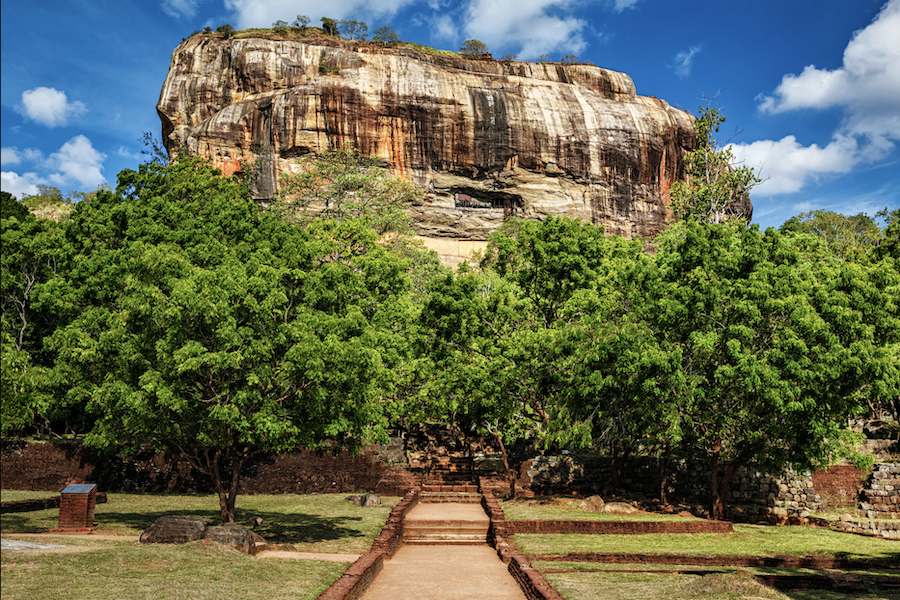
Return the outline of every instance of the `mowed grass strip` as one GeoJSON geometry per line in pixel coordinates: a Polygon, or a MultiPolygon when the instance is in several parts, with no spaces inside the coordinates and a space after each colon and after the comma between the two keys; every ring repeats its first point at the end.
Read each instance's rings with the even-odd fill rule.
{"type": "Polygon", "coordinates": [[[718,600],[757,600],[762,599],[787,600],[900,600],[900,591],[879,589],[866,583],[867,576],[885,577],[891,575],[886,571],[841,573],[833,571],[824,572],[806,569],[781,569],[686,566],[682,565],[643,565],[552,562],[535,561],[531,565],[540,570],[555,589],[568,600],[631,600],[635,598],[654,600],[668,600],[686,598],[698,598],[718,600]],[[803,576],[807,575],[820,576],[824,574],[832,576],[839,580],[857,583],[868,591],[844,591],[828,589],[811,589],[781,592],[756,579],[757,575],[803,576]],[[553,573],[560,570],[571,570],[577,572],[553,573]],[[669,573],[680,570],[691,573],[669,573]]]}
{"type": "MultiPolygon", "coordinates": [[[[383,497],[381,506],[360,507],[346,500],[347,494],[284,495],[242,495],[237,498],[237,524],[249,527],[251,517],[263,518],[263,524],[251,528],[271,543],[291,543],[300,551],[309,552],[362,554],[368,550],[384,524],[391,509],[400,499],[395,497],[383,497]]],[[[219,523],[218,499],[216,495],[109,493],[107,503],[95,505],[95,524],[101,529],[97,532],[112,535],[138,535],[160,517],[168,515],[197,515],[211,518],[219,523]]],[[[58,526],[58,508],[42,511],[3,514],[0,520],[0,530],[3,534],[24,533],[40,533],[58,526]]],[[[35,492],[11,492],[3,490],[2,501],[36,498],[35,492]]]]}
{"type": "Polygon", "coordinates": [[[641,513],[626,515],[610,514],[599,512],[591,512],[580,509],[580,500],[548,500],[546,504],[539,504],[540,500],[517,499],[502,502],[501,505],[507,520],[513,521],[524,520],[553,520],[576,521],[642,521],[675,522],[696,521],[700,519],[689,517],[684,517],[677,515],[657,513],[641,513]]]}
{"type": "MultiPolygon", "coordinates": [[[[183,545],[162,545],[118,544],[78,553],[65,553],[22,551],[7,551],[2,553],[0,588],[3,600],[122,600],[176,600],[222,598],[239,598],[243,600],[314,599],[344,572],[349,564],[318,561],[261,560],[221,545],[194,542],[183,545]]],[[[46,542],[56,544],[58,538],[46,542]]]]}
{"type": "Polygon", "coordinates": [[[534,555],[563,555],[576,552],[616,553],[623,554],[678,554],[702,556],[804,556],[817,554],[850,558],[884,560],[900,566],[900,544],[894,541],[802,526],[784,526],[734,525],[734,534],[657,534],[635,535],[535,534],[518,534],[513,537],[523,553],[534,555]]]}

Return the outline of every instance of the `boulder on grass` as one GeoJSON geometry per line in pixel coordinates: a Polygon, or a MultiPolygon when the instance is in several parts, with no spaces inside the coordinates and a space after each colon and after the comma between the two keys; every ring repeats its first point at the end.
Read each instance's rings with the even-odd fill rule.
{"type": "Polygon", "coordinates": [[[363,507],[367,506],[380,505],[381,503],[380,495],[376,494],[365,494],[361,495],[355,495],[347,496],[346,500],[350,501],[359,506],[363,507]]]}
{"type": "Polygon", "coordinates": [[[205,540],[219,543],[230,546],[246,554],[255,555],[259,552],[267,549],[267,543],[263,538],[254,532],[244,527],[236,525],[227,525],[223,526],[213,526],[207,527],[204,537],[205,540]]]}
{"type": "Polygon", "coordinates": [[[213,519],[197,516],[177,515],[161,517],[142,533],[140,539],[140,543],[167,543],[180,544],[203,539],[206,529],[214,523],[213,519]]]}
{"type": "Polygon", "coordinates": [[[604,508],[605,504],[604,500],[599,496],[594,495],[587,498],[582,501],[580,505],[581,510],[589,512],[602,512],[604,508]]]}
{"type": "Polygon", "coordinates": [[[603,513],[625,515],[638,513],[642,511],[629,504],[622,502],[609,502],[611,503],[606,503],[602,510],[603,513]]]}

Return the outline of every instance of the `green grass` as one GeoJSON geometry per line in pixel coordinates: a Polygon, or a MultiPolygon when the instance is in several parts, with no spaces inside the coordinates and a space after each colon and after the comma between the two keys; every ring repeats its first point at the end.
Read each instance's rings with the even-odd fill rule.
{"type": "Polygon", "coordinates": [[[61,495],[59,492],[45,491],[31,491],[9,490],[2,490],[0,493],[0,502],[9,502],[27,500],[31,500],[48,498],[61,495]]]}
{"type": "MultiPolygon", "coordinates": [[[[347,563],[266,559],[257,559],[226,547],[196,542],[179,546],[163,545],[115,544],[84,552],[72,553],[3,552],[0,584],[3,600],[81,600],[88,597],[94,600],[169,600],[223,598],[239,598],[243,600],[314,599],[347,569],[347,563]]],[[[66,540],[67,545],[76,540],[66,540]]]]}
{"type": "Polygon", "coordinates": [[[707,556],[735,555],[774,556],[782,555],[801,556],[819,554],[831,556],[840,555],[857,559],[878,559],[900,564],[900,544],[893,541],[801,526],[784,527],[749,525],[734,525],[734,534],[667,534],[621,535],[545,534],[516,534],[514,540],[525,554],[562,555],[572,552],[647,554],[681,554],[707,556]]]}
{"type": "Polygon", "coordinates": [[[502,501],[501,505],[507,520],[515,521],[520,520],[556,520],[579,521],[650,521],[673,522],[694,521],[698,519],[683,517],[676,515],[657,513],[643,513],[627,515],[620,515],[585,511],[580,508],[581,500],[568,500],[561,504],[557,500],[547,504],[536,504],[534,500],[519,500],[502,501]]]}
{"type": "MultiPolygon", "coordinates": [[[[299,551],[331,553],[363,553],[368,550],[398,498],[383,497],[381,506],[359,507],[346,500],[344,494],[287,495],[244,495],[237,498],[238,514],[236,520],[238,524],[247,526],[251,517],[263,518],[263,524],[252,529],[272,543],[292,543],[299,551]]],[[[138,535],[159,517],[169,515],[200,515],[218,520],[219,514],[217,496],[211,495],[122,494],[110,492],[107,503],[95,505],[95,524],[101,528],[100,532],[115,535],[138,535]]],[[[58,525],[58,508],[42,511],[3,514],[0,520],[0,530],[3,534],[20,533],[40,533],[58,525]]],[[[36,492],[12,492],[3,490],[3,498],[22,499],[38,497],[36,492]]]]}

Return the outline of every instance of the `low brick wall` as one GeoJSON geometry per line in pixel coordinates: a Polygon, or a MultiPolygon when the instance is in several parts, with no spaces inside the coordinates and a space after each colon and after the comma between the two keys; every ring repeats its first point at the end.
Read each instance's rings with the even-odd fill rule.
{"type": "Polygon", "coordinates": [[[770,567],[798,569],[802,568],[817,569],[865,570],[870,569],[888,569],[895,570],[900,568],[900,564],[877,560],[860,560],[821,556],[807,556],[803,557],[789,556],[766,557],[760,556],[702,556],[671,554],[629,554],[607,553],[571,553],[564,555],[529,555],[528,559],[537,561],[592,562],[606,564],[665,564],[707,566],[770,567]]]}
{"type": "Polygon", "coordinates": [[[517,582],[525,595],[530,600],[563,600],[562,596],[558,594],[546,580],[540,572],[532,568],[527,558],[518,552],[517,548],[509,543],[506,538],[508,530],[504,512],[495,496],[489,492],[483,492],[482,505],[490,520],[488,536],[488,542],[497,552],[499,557],[508,564],[508,571],[517,582]]]}
{"type": "Polygon", "coordinates": [[[384,557],[381,551],[370,551],[361,557],[350,566],[345,573],[319,596],[318,600],[354,600],[360,598],[374,579],[382,569],[384,557]]]}
{"type": "Polygon", "coordinates": [[[420,489],[416,488],[408,491],[404,497],[392,510],[380,533],[374,540],[372,550],[382,552],[386,558],[392,557],[403,543],[404,525],[406,515],[418,503],[420,489]]]}
{"type": "Polygon", "coordinates": [[[506,535],[519,534],[542,534],[565,533],[590,534],[659,534],[726,533],[733,533],[732,523],[724,521],[695,521],[673,522],[638,521],[561,521],[539,520],[518,520],[505,522],[506,535]]]}
{"type": "Polygon", "coordinates": [[[355,600],[362,596],[383,567],[383,559],[392,557],[402,544],[404,521],[409,511],[418,503],[420,487],[408,491],[392,510],[380,533],[375,539],[370,550],[351,565],[338,580],[337,580],[319,596],[317,600],[355,600]]]}
{"type": "MultiPolygon", "coordinates": [[[[2,503],[0,506],[0,514],[23,512],[28,512],[51,509],[56,509],[60,507],[61,496],[57,496],[49,498],[34,500],[26,500],[2,503]]],[[[98,504],[107,502],[107,495],[101,492],[96,494],[95,502],[98,504]]]]}

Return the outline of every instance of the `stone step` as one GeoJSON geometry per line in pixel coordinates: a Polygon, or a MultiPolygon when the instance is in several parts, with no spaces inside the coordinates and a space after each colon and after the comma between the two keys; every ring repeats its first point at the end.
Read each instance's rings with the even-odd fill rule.
{"type": "Polygon", "coordinates": [[[450,483],[429,483],[422,484],[422,492],[455,492],[478,493],[479,490],[478,485],[471,483],[462,484],[450,483]]]}
{"type": "Polygon", "coordinates": [[[481,545],[486,544],[486,538],[472,539],[465,538],[463,539],[436,539],[426,538],[424,539],[404,539],[404,544],[415,545],[481,545]]]}
{"type": "Polygon", "coordinates": [[[459,492],[426,492],[424,491],[419,494],[420,502],[429,503],[448,502],[471,503],[480,503],[482,498],[481,493],[459,492]]]}

